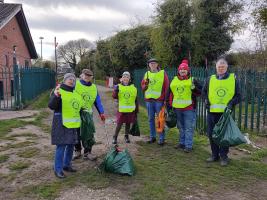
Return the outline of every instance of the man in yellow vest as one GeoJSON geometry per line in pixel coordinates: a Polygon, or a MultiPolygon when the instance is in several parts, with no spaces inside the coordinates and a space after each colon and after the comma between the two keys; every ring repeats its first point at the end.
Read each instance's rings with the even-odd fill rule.
{"type": "Polygon", "coordinates": [[[216,75],[211,76],[207,79],[203,89],[203,93],[206,103],[208,111],[207,118],[207,132],[210,142],[211,149],[212,153],[211,157],[207,159],[207,162],[215,162],[221,159],[221,166],[227,166],[229,162],[228,155],[227,155],[229,151],[229,147],[221,147],[215,144],[212,139],[212,135],[213,129],[215,125],[219,120],[221,116],[226,108],[231,109],[237,104],[241,101],[241,96],[238,81],[236,78],[235,74],[227,72],[228,67],[228,63],[224,58],[220,58],[216,63],[216,75]]]}
{"type": "MultiPolygon", "coordinates": [[[[103,122],[105,121],[104,109],[102,105],[100,97],[98,93],[96,85],[92,83],[93,76],[93,72],[91,70],[87,69],[82,69],[81,79],[76,81],[75,91],[79,94],[80,94],[84,103],[84,105],[86,109],[82,111],[81,115],[86,117],[83,118],[85,119],[89,119],[87,122],[83,120],[82,123],[82,127],[84,123],[90,123],[93,127],[92,115],[92,106],[95,105],[100,117],[103,122]]],[[[81,156],[82,145],[84,146],[84,153],[83,158],[86,159],[92,160],[96,160],[96,156],[92,154],[92,147],[95,143],[94,134],[94,127],[90,128],[91,133],[88,131],[85,132],[82,128],[81,130],[78,143],[75,146],[75,154],[74,159],[80,158],[81,156]],[[81,146],[81,144],[80,140],[82,140],[82,144],[81,146]]]]}
{"type": "MultiPolygon", "coordinates": [[[[149,71],[145,73],[144,77],[141,83],[142,90],[143,90],[145,94],[145,98],[146,106],[148,111],[148,115],[150,128],[150,138],[148,142],[150,144],[156,142],[155,116],[155,114],[159,114],[160,111],[162,107],[167,100],[168,97],[169,81],[167,74],[164,70],[161,70],[158,61],[155,59],[150,59],[148,62],[149,67],[149,71]]],[[[161,133],[159,133],[159,139],[158,144],[160,145],[164,145],[165,139],[165,135],[164,131],[161,133]]]]}

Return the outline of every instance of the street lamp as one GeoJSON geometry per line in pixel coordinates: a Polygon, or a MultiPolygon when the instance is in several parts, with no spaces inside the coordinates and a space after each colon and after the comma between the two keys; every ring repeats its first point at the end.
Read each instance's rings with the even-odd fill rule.
{"type": "Polygon", "coordinates": [[[41,42],[41,61],[43,59],[42,54],[42,40],[45,38],[41,36],[40,38],[39,36],[39,38],[41,42]]]}

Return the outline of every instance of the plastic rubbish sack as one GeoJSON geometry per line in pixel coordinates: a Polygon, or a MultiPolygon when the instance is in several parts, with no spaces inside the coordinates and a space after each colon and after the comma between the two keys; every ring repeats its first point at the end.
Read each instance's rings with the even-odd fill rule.
{"type": "Polygon", "coordinates": [[[169,111],[168,109],[166,115],[166,119],[165,121],[168,128],[174,128],[176,126],[177,122],[177,117],[175,111],[173,109],[169,109],[169,111]]]}
{"type": "Polygon", "coordinates": [[[165,106],[162,106],[162,107],[158,115],[155,116],[155,120],[156,128],[157,133],[160,134],[164,131],[165,125],[165,106]]]}
{"type": "Polygon", "coordinates": [[[218,145],[222,147],[236,146],[246,142],[246,140],[244,136],[240,131],[236,124],[231,115],[231,110],[227,109],[225,111],[218,122],[215,126],[213,130],[212,138],[214,142],[218,145]]]}
{"type": "Polygon", "coordinates": [[[111,173],[133,176],[135,172],[134,165],[132,158],[130,154],[127,149],[123,150],[119,149],[118,146],[114,146],[116,147],[112,147],[110,151],[107,154],[103,162],[101,163],[100,168],[102,170],[111,173]]]}
{"type": "Polygon", "coordinates": [[[137,119],[135,122],[136,123],[133,123],[130,129],[130,134],[133,136],[140,136],[140,131],[137,119]]]}
{"type": "MultiPolygon", "coordinates": [[[[81,128],[80,126],[81,139],[84,145],[87,144],[85,145],[93,146],[95,143],[94,132],[95,134],[95,127],[94,125],[92,113],[86,111],[82,111],[81,114],[81,128]]],[[[86,146],[85,148],[87,148],[86,146]]]]}

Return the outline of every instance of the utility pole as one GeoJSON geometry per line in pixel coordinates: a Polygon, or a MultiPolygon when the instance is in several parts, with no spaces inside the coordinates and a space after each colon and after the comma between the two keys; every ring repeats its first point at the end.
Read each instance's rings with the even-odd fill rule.
{"type": "Polygon", "coordinates": [[[41,60],[43,60],[42,51],[42,40],[45,38],[41,36],[40,38],[39,36],[41,47],[41,60]]]}
{"type": "Polygon", "coordinates": [[[57,66],[58,68],[57,63],[57,50],[56,49],[58,44],[56,40],[56,37],[54,37],[54,41],[55,51],[55,67],[56,77],[57,75],[57,66]]]}

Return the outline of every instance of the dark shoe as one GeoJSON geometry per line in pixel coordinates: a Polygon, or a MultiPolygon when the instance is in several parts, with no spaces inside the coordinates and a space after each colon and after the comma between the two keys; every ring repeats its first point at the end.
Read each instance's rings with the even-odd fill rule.
{"type": "Polygon", "coordinates": [[[187,153],[188,153],[192,152],[192,148],[184,148],[184,152],[187,153]]]}
{"type": "Polygon", "coordinates": [[[165,144],[165,140],[161,141],[160,142],[159,140],[158,145],[163,146],[165,144]]]}
{"type": "Polygon", "coordinates": [[[214,156],[210,157],[205,161],[210,163],[211,162],[215,162],[219,160],[219,158],[213,157],[214,156]]]}
{"type": "Polygon", "coordinates": [[[129,136],[130,135],[125,135],[125,137],[124,138],[126,143],[130,143],[129,136]]]}
{"type": "Polygon", "coordinates": [[[146,142],[149,144],[151,144],[156,142],[156,138],[152,138],[146,142]]]}
{"type": "Polygon", "coordinates": [[[220,165],[223,166],[223,167],[228,165],[229,163],[229,159],[227,157],[226,159],[222,159],[220,162],[220,165]]]}
{"type": "Polygon", "coordinates": [[[69,172],[77,172],[77,170],[72,168],[73,167],[63,167],[63,170],[69,172]]]}
{"type": "Polygon", "coordinates": [[[75,153],[73,159],[74,160],[82,158],[81,157],[81,151],[75,151],[75,153]]]}
{"type": "Polygon", "coordinates": [[[178,149],[184,149],[185,147],[186,146],[182,144],[178,144],[173,148],[178,149]]]}
{"type": "Polygon", "coordinates": [[[113,136],[112,144],[117,144],[117,137],[115,136],[113,136]]]}
{"type": "Polygon", "coordinates": [[[56,177],[62,179],[66,177],[63,172],[58,172],[60,173],[54,172],[56,177]]]}

